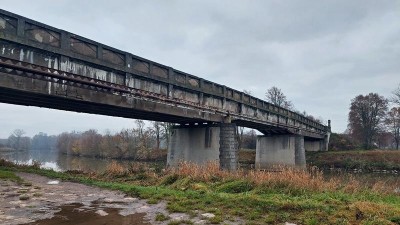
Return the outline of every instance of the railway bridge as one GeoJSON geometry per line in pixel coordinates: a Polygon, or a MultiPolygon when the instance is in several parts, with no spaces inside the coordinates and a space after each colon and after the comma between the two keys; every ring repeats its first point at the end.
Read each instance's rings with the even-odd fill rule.
{"type": "Polygon", "coordinates": [[[257,136],[256,164],[259,168],[275,164],[297,165],[301,166],[305,164],[305,150],[314,151],[322,151],[327,150],[330,132],[330,122],[327,127],[297,113],[277,106],[234,89],[173,68],[94,41],[0,9],[0,102],[12,104],[43,107],[71,111],[138,119],[168,122],[176,124],[172,131],[168,148],[168,165],[175,165],[182,160],[198,163],[214,160],[218,160],[222,169],[237,169],[238,157],[237,132],[236,125],[256,129],[265,135],[257,136]]]}

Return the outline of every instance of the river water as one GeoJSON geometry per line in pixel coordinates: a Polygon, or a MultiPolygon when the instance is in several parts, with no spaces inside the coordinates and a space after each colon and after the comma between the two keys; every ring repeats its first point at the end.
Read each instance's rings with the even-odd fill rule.
{"type": "MultiPolygon", "coordinates": [[[[107,159],[84,157],[69,155],[61,154],[57,151],[44,151],[36,150],[34,151],[21,151],[17,152],[13,151],[5,152],[0,152],[0,157],[9,161],[19,164],[24,164],[31,165],[35,162],[39,162],[41,164],[41,168],[52,169],[55,171],[80,170],[87,172],[91,172],[91,171],[99,173],[103,172],[111,162],[117,162],[121,165],[127,167],[135,161],[129,160],[107,159]]],[[[164,162],[159,162],[158,165],[163,163],[164,162]]]]}

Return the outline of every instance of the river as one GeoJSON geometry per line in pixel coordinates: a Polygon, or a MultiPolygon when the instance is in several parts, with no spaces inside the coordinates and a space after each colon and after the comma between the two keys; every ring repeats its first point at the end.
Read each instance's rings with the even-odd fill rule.
{"type": "MultiPolygon", "coordinates": [[[[91,171],[99,173],[103,172],[111,162],[115,161],[122,165],[127,167],[135,161],[130,160],[110,159],[106,159],[89,157],[85,157],[69,155],[61,154],[57,151],[46,151],[34,150],[32,151],[17,151],[0,152],[0,158],[13,162],[17,164],[22,164],[31,165],[35,162],[39,162],[41,164],[40,168],[53,169],[54,171],[81,170],[87,172],[91,172],[91,171]]],[[[147,163],[150,164],[166,164],[163,162],[158,162],[156,163],[147,163]]]]}

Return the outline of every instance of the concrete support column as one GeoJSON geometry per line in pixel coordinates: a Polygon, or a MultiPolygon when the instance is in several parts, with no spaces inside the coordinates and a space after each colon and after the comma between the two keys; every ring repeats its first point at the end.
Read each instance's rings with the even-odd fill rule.
{"type": "Polygon", "coordinates": [[[219,162],[219,149],[220,127],[216,126],[194,126],[192,127],[174,127],[171,132],[170,136],[170,140],[168,148],[167,165],[172,166],[177,166],[179,163],[184,161],[199,164],[205,164],[211,161],[219,162]]]}
{"type": "Polygon", "coordinates": [[[267,168],[276,165],[296,166],[303,167],[306,165],[304,143],[304,137],[299,135],[281,135],[277,136],[257,136],[256,155],[256,161],[255,159],[256,167],[260,169],[267,168]]]}
{"type": "Polygon", "coordinates": [[[220,126],[220,146],[219,150],[220,152],[219,156],[220,164],[221,169],[232,170],[236,170],[238,167],[238,144],[236,132],[237,132],[236,125],[237,124],[229,123],[222,123],[220,126]]]}
{"type": "MultiPolygon", "coordinates": [[[[328,151],[329,149],[328,145],[329,147],[330,135],[332,133],[328,132],[327,132],[324,138],[323,142],[323,146],[322,151],[328,151]]],[[[329,123],[330,125],[330,120],[329,123]]]]}
{"type": "Polygon", "coordinates": [[[328,147],[329,143],[330,133],[327,133],[324,138],[324,139],[304,140],[304,144],[306,152],[307,151],[328,151],[328,147]]]}
{"type": "Polygon", "coordinates": [[[304,137],[302,136],[297,135],[294,137],[295,141],[295,165],[299,167],[305,167],[306,165],[306,161],[304,143],[304,137]]]}

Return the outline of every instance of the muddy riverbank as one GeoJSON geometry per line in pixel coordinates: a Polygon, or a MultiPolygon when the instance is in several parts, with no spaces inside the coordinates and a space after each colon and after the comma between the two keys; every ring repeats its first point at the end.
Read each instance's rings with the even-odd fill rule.
{"type": "Polygon", "coordinates": [[[17,173],[17,175],[23,179],[23,182],[15,182],[7,180],[0,180],[0,218],[1,224],[7,224],[11,225],[20,224],[42,225],[59,224],[83,224],[87,225],[96,224],[132,224],[136,225],[159,224],[167,224],[174,220],[189,221],[194,224],[205,224],[207,220],[203,220],[201,214],[192,216],[182,213],[175,213],[169,214],[166,209],[166,203],[162,201],[156,204],[150,204],[145,200],[130,197],[118,191],[112,191],[71,182],[63,182],[34,174],[26,173],[17,173]]]}
{"type": "Polygon", "coordinates": [[[279,171],[252,171],[240,170],[231,172],[220,170],[218,164],[212,163],[202,166],[184,162],[178,167],[159,171],[141,164],[134,164],[128,169],[115,162],[110,164],[105,171],[100,173],[77,171],[58,172],[46,169],[40,169],[40,165],[26,166],[0,160],[0,179],[5,189],[0,197],[0,219],[6,219],[12,224],[17,224],[14,220],[21,220],[18,223],[45,225],[52,224],[79,224],[85,218],[91,221],[101,221],[105,224],[234,224],[262,224],[281,225],[286,223],[299,224],[387,224],[394,225],[400,223],[400,202],[398,189],[400,185],[396,179],[392,183],[377,181],[366,182],[355,177],[342,174],[327,179],[322,172],[314,167],[303,170],[282,167],[279,171]],[[20,175],[24,181],[14,174],[20,175]],[[29,221],[25,219],[36,220],[36,222],[29,221]]]}

